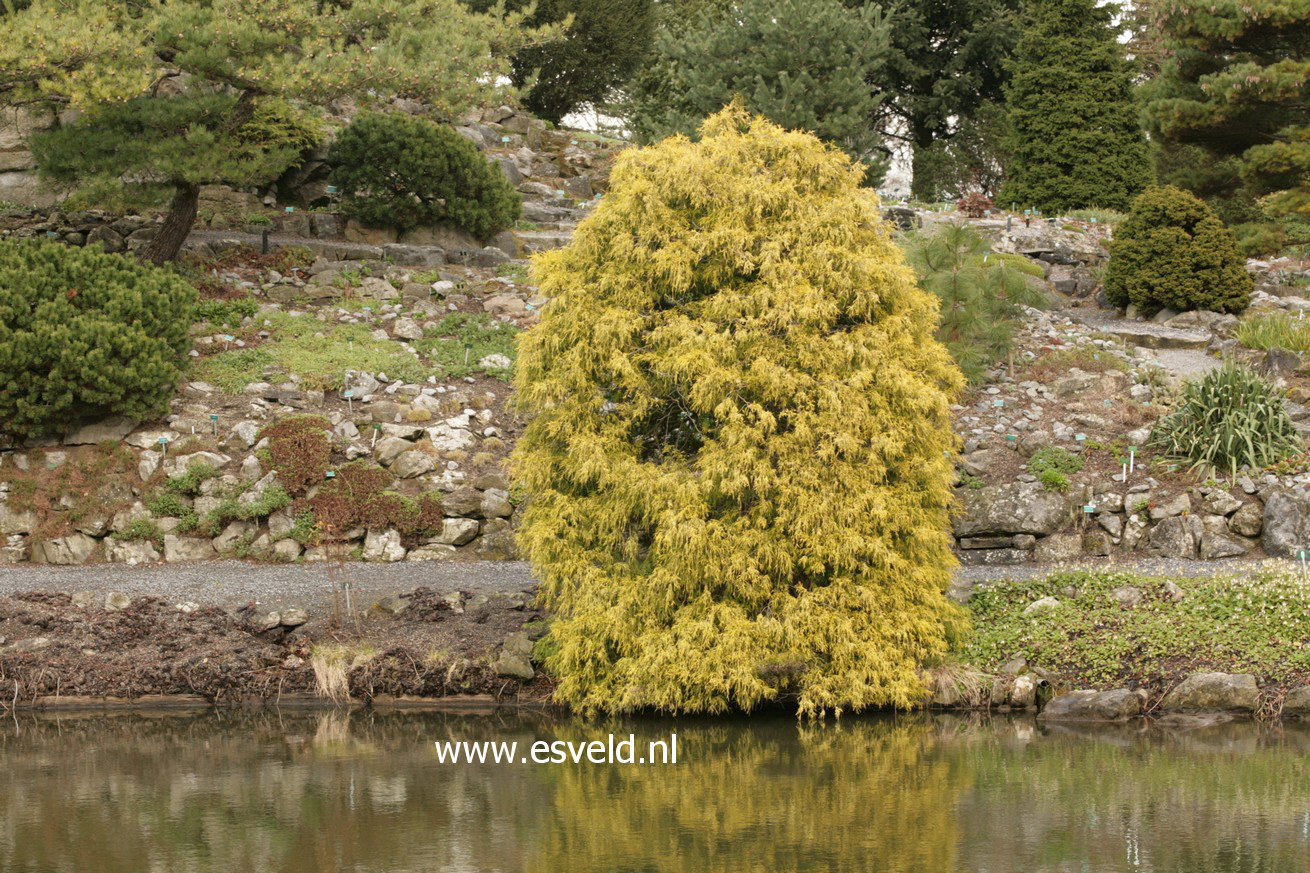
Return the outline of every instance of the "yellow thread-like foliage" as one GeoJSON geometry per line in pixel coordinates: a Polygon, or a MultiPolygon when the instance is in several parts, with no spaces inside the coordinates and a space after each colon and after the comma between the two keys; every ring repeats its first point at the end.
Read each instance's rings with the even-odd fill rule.
{"type": "Polygon", "coordinates": [[[566,248],[539,256],[533,268],[549,303],[538,327],[523,337],[516,371],[521,408],[530,420],[513,460],[516,483],[529,499],[518,541],[542,579],[543,603],[556,614],[549,667],[559,680],[557,697],[585,713],[650,708],[673,712],[744,710],[770,700],[793,701],[806,716],[881,705],[911,706],[923,697],[919,665],[946,652],[948,627],[960,619],[944,595],[953,563],[947,517],[954,448],[947,402],[962,380],[944,347],[934,339],[938,303],[920,290],[878,214],[876,195],[859,186],[862,170],[809,134],[785,131],[734,106],[705,121],[698,143],[679,136],[622,155],[613,169],[611,189],[566,248]]]}

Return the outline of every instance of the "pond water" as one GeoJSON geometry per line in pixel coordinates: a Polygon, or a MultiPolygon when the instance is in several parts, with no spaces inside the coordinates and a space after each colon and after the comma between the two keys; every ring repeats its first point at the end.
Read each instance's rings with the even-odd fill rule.
{"type": "Polygon", "coordinates": [[[0,871],[67,871],[71,873],[423,871],[570,871],[760,871],[870,871],[912,873],[1037,871],[1225,873],[1310,871],[1310,728],[1235,724],[1177,733],[1138,726],[1094,730],[1039,727],[1027,719],[933,717],[851,718],[807,728],[786,717],[708,720],[644,719],[595,725],[545,713],[239,713],[178,716],[22,716],[0,721],[0,871]],[[549,742],[585,742],[633,733],[638,750],[677,733],[677,764],[451,764],[438,761],[435,741],[549,742]]]}

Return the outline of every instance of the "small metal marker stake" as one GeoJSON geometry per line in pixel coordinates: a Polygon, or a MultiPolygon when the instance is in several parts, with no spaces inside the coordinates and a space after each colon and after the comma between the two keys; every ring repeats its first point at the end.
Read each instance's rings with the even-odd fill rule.
{"type": "Polygon", "coordinates": [[[370,449],[375,448],[378,434],[381,429],[381,425],[378,423],[373,423],[373,430],[370,449]]]}
{"type": "Polygon", "coordinates": [[[343,396],[347,399],[349,412],[353,415],[353,390],[348,389],[343,392],[343,396]]]}
{"type": "Polygon", "coordinates": [[[57,239],[59,234],[55,231],[47,231],[46,236],[51,239],[57,239]]]}
{"type": "Polygon", "coordinates": [[[215,414],[211,414],[209,417],[211,421],[212,425],[212,431],[215,436],[218,432],[218,425],[219,415],[215,414]]]}
{"type": "Polygon", "coordinates": [[[230,347],[230,343],[234,341],[235,337],[232,335],[224,335],[223,337],[225,344],[225,352],[230,347]]]}
{"type": "Polygon", "coordinates": [[[503,135],[501,138],[501,142],[504,143],[509,143],[511,138],[507,135],[503,135]]]}
{"type": "Polygon", "coordinates": [[[166,456],[167,452],[167,448],[169,441],[166,436],[162,436],[157,440],[160,445],[163,456],[166,456]]]}
{"type": "Polygon", "coordinates": [[[465,350],[464,363],[465,366],[468,366],[471,350],[471,343],[465,343],[464,350],[465,350]]]}
{"type": "Polygon", "coordinates": [[[290,213],[294,213],[295,211],[295,207],[291,206],[287,206],[286,208],[285,206],[285,212],[289,214],[290,213]]]}
{"type": "Polygon", "coordinates": [[[1130,475],[1134,472],[1135,462],[1135,453],[1137,448],[1134,444],[1128,447],[1130,455],[1127,467],[1128,474],[1130,475]]]}
{"type": "Polygon", "coordinates": [[[1075,440],[1079,442],[1084,442],[1087,438],[1085,433],[1079,433],[1075,435],[1075,440]]]}
{"type": "Polygon", "coordinates": [[[1302,582],[1306,581],[1307,575],[1307,561],[1310,560],[1310,550],[1305,549],[1301,549],[1296,553],[1301,564],[1301,570],[1302,582]]]}

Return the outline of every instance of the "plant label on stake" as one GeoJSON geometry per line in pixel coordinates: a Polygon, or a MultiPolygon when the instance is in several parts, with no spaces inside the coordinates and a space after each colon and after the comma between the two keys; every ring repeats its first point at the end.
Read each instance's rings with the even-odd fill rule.
{"type": "Polygon", "coordinates": [[[1307,574],[1307,560],[1310,559],[1310,550],[1304,549],[1305,548],[1298,550],[1297,555],[1301,565],[1301,570],[1302,580],[1305,581],[1307,574]]]}
{"type": "Polygon", "coordinates": [[[158,441],[160,445],[163,456],[166,457],[169,440],[166,436],[161,436],[158,441]]]}
{"type": "Polygon", "coordinates": [[[347,399],[349,412],[353,415],[353,390],[347,389],[343,392],[343,396],[347,399]]]}
{"type": "Polygon", "coordinates": [[[211,421],[212,425],[213,434],[217,436],[218,430],[218,424],[219,416],[216,414],[211,414],[209,417],[211,421]]]}
{"type": "Polygon", "coordinates": [[[378,434],[381,430],[381,426],[378,422],[373,424],[371,443],[370,449],[375,448],[378,434]]]}
{"type": "Polygon", "coordinates": [[[1128,447],[1129,451],[1129,459],[1127,468],[1127,472],[1130,476],[1134,472],[1135,460],[1135,453],[1137,449],[1136,445],[1131,445],[1128,447]]]}

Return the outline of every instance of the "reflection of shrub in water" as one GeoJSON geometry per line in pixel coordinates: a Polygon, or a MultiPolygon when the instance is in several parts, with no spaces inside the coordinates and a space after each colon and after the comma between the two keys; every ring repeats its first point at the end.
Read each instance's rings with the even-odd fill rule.
{"type": "Polygon", "coordinates": [[[957,869],[954,803],[970,780],[971,769],[946,757],[917,719],[844,721],[808,727],[765,718],[746,723],[738,721],[689,726],[685,721],[606,725],[576,723],[560,728],[555,737],[576,743],[635,732],[639,751],[649,741],[677,732],[679,753],[677,766],[569,766],[540,768],[540,778],[553,785],[552,819],[526,869],[559,869],[565,858],[572,873],[626,869],[769,871],[799,870],[948,871],[957,869]]]}

